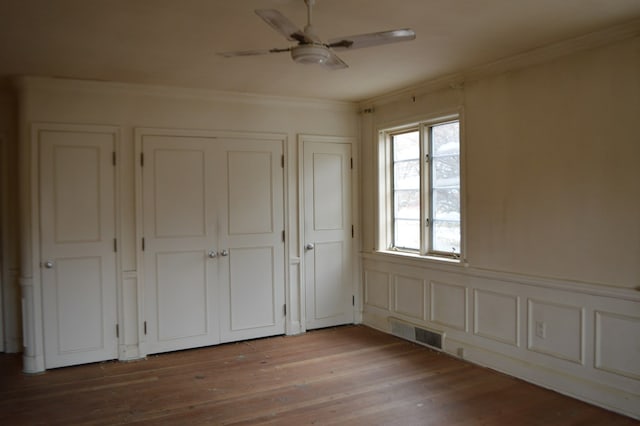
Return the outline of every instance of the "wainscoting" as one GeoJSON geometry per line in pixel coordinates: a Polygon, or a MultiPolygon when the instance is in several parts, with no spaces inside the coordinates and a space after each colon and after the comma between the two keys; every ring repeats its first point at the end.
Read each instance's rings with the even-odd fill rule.
{"type": "Polygon", "coordinates": [[[383,254],[364,255],[364,323],[385,332],[391,332],[390,320],[401,321],[443,335],[443,350],[448,353],[586,401],[640,419],[640,292],[591,284],[540,278],[476,269],[459,265],[441,264],[435,261],[421,261],[383,254]]]}

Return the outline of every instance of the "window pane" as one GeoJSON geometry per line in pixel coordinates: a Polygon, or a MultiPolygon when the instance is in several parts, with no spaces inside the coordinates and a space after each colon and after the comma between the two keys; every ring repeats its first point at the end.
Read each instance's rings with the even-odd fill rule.
{"type": "Polygon", "coordinates": [[[419,160],[412,160],[410,161],[403,161],[394,164],[394,190],[403,189],[420,189],[420,179],[419,160]]]}
{"type": "Polygon", "coordinates": [[[400,161],[410,159],[419,159],[419,131],[413,131],[411,132],[393,135],[392,140],[393,157],[394,161],[400,161]]]}
{"type": "Polygon", "coordinates": [[[460,209],[460,158],[459,121],[431,126],[431,153],[431,198],[430,202],[431,230],[431,251],[438,252],[460,254],[461,229],[460,222],[461,218],[460,209]]]}
{"type": "Polygon", "coordinates": [[[432,139],[432,156],[449,155],[459,155],[460,150],[459,139],[459,121],[447,123],[432,126],[432,131],[431,135],[432,139]]]}
{"type": "Polygon", "coordinates": [[[460,225],[459,221],[446,221],[434,220],[432,225],[433,227],[432,231],[433,235],[433,250],[441,252],[460,254],[460,225]]]}
{"type": "Polygon", "coordinates": [[[420,244],[420,220],[395,220],[395,236],[394,247],[419,250],[420,244]]]}
{"type": "Polygon", "coordinates": [[[433,187],[435,188],[450,187],[459,187],[460,183],[460,159],[458,155],[453,156],[435,157],[432,162],[432,173],[433,187]]]}
{"type": "Polygon", "coordinates": [[[420,219],[420,194],[419,190],[405,190],[401,191],[396,191],[394,199],[394,217],[397,219],[420,219]]]}
{"type": "Polygon", "coordinates": [[[437,220],[460,221],[460,192],[458,188],[446,188],[444,189],[434,189],[432,193],[433,214],[433,218],[437,220]]]}

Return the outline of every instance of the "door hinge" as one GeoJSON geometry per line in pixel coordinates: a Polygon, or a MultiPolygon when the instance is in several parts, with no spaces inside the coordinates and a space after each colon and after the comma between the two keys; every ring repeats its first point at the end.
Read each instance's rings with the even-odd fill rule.
{"type": "Polygon", "coordinates": [[[285,166],[285,156],[283,155],[281,155],[281,168],[284,168],[285,166]]]}
{"type": "Polygon", "coordinates": [[[355,306],[355,295],[352,295],[352,306],[355,306]]]}
{"type": "Polygon", "coordinates": [[[114,150],[112,153],[112,162],[115,167],[116,165],[116,153],[114,150]]]}
{"type": "Polygon", "coordinates": [[[140,164],[142,168],[144,165],[144,153],[141,153],[140,156],[140,164]]]}
{"type": "Polygon", "coordinates": [[[285,240],[286,234],[284,229],[282,232],[282,241],[283,243],[286,242],[286,238],[285,240]]]}
{"type": "Polygon", "coordinates": [[[147,323],[145,320],[143,323],[143,330],[145,336],[147,333],[147,323]]]}
{"type": "Polygon", "coordinates": [[[114,252],[117,252],[117,240],[115,237],[113,240],[114,247],[113,245],[114,249],[114,252]]]}
{"type": "Polygon", "coordinates": [[[116,324],[116,338],[119,338],[119,326],[120,325],[116,324]]]}
{"type": "Polygon", "coordinates": [[[146,250],[145,249],[145,239],[143,236],[142,241],[142,251],[146,250]]]}
{"type": "Polygon", "coordinates": [[[285,317],[287,314],[287,306],[285,303],[283,306],[283,313],[285,317]]]}
{"type": "Polygon", "coordinates": [[[354,229],[354,225],[352,225],[351,228],[351,237],[354,238],[355,233],[354,229]]]}
{"type": "Polygon", "coordinates": [[[350,168],[353,169],[354,161],[353,163],[353,158],[350,158],[350,168]]]}

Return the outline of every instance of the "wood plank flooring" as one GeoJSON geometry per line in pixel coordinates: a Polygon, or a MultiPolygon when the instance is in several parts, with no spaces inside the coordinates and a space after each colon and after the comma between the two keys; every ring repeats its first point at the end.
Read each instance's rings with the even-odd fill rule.
{"type": "Polygon", "coordinates": [[[299,336],[283,336],[158,355],[136,362],[110,362],[50,370],[43,375],[21,375],[20,356],[0,354],[0,425],[108,425],[119,424],[186,425],[210,424],[231,425],[269,424],[276,425],[581,425],[631,425],[639,422],[428,349],[363,326],[347,326],[310,332],[299,336]]]}

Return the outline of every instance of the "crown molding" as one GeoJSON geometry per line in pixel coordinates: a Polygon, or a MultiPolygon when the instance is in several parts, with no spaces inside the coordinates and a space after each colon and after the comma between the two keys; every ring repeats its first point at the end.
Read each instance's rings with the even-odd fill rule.
{"type": "Polygon", "coordinates": [[[21,93],[37,90],[51,90],[78,91],[88,93],[113,94],[115,93],[127,95],[157,97],[215,102],[235,103],[266,106],[275,106],[331,110],[341,110],[351,112],[357,112],[358,103],[353,102],[306,98],[300,98],[237,92],[219,91],[207,89],[186,88],[170,86],[149,85],[108,81],[87,80],[56,77],[28,76],[18,76],[13,79],[13,86],[21,93]]]}
{"type": "Polygon", "coordinates": [[[370,108],[445,89],[459,89],[463,87],[464,83],[474,81],[504,73],[551,61],[555,59],[627,39],[640,36],[640,19],[635,19],[622,24],[568,39],[555,43],[531,49],[527,51],[468,69],[433,79],[385,94],[364,100],[359,103],[360,108],[370,108]]]}

